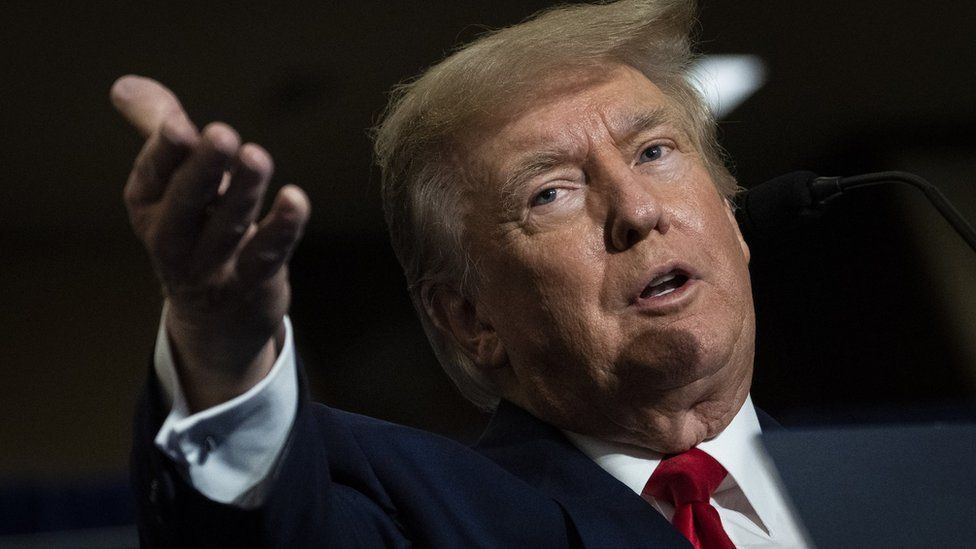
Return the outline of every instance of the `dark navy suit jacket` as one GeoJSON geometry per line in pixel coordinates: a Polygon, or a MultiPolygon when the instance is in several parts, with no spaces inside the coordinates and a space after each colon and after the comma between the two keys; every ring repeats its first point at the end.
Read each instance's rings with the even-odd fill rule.
{"type": "Polygon", "coordinates": [[[590,460],[558,430],[504,400],[480,441],[473,449],[429,433],[311,403],[302,388],[297,416],[282,458],[275,469],[273,485],[264,504],[257,510],[244,510],[213,502],[192,489],[183,479],[175,464],[152,444],[166,414],[155,378],[152,374],[137,414],[132,460],[132,478],[138,505],[141,540],[146,547],[464,547],[564,548],[569,547],[690,547],[686,540],[645,501],[590,460]]]}

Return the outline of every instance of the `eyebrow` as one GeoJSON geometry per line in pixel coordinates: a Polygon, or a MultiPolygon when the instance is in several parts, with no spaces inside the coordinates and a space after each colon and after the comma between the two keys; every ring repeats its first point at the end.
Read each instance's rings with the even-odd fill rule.
{"type": "Polygon", "coordinates": [[[501,187],[503,196],[514,198],[518,191],[526,182],[539,175],[567,163],[571,155],[564,152],[553,150],[544,150],[528,154],[519,160],[517,165],[505,180],[501,187]]]}
{"type": "Polygon", "coordinates": [[[629,144],[644,133],[661,126],[672,124],[675,120],[675,114],[673,110],[664,106],[660,106],[655,108],[627,113],[613,122],[613,129],[615,133],[622,134],[623,138],[617,145],[624,145],[629,144]]]}
{"type": "MultiPolygon", "coordinates": [[[[528,181],[537,176],[569,162],[572,155],[569,151],[551,149],[537,151],[527,154],[520,159],[501,185],[501,191],[506,201],[506,207],[514,207],[518,197],[518,190],[528,181]]],[[[623,135],[623,139],[616,146],[628,145],[642,134],[650,130],[672,122],[674,118],[674,110],[661,106],[656,108],[636,111],[624,114],[612,122],[612,132],[623,135]]]]}

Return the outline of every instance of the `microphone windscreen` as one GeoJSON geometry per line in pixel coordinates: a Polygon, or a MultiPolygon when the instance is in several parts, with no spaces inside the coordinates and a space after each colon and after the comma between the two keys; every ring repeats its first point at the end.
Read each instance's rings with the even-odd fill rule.
{"type": "Polygon", "coordinates": [[[788,228],[796,224],[803,213],[809,210],[813,201],[810,192],[810,183],[818,175],[809,171],[795,171],[775,178],[743,192],[736,197],[736,217],[744,236],[771,236],[782,229],[788,228]]]}

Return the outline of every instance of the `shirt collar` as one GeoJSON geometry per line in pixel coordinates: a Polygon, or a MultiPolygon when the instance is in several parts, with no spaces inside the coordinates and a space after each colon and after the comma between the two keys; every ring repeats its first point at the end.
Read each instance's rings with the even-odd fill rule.
{"type": "MultiPolygon", "coordinates": [[[[727,427],[717,436],[701,443],[698,447],[716,459],[730,474],[764,524],[770,524],[772,511],[768,508],[771,490],[775,490],[767,470],[768,463],[759,440],[761,429],[751,398],[747,396],[746,400],[727,427]]],[[[611,475],[637,493],[641,493],[647,481],[662,459],[662,454],[633,446],[605,441],[567,431],[563,432],[580,450],[611,475]]],[[[730,488],[730,483],[723,483],[722,489],[730,488]]]]}

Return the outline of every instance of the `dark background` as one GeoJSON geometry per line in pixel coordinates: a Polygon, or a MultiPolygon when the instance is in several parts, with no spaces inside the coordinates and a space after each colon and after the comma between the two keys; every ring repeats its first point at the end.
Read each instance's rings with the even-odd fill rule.
{"type": "MultiPolygon", "coordinates": [[[[0,251],[0,486],[59,486],[119,478],[124,472],[130,436],[130,414],[144,377],[158,322],[159,292],[144,253],[128,228],[120,191],[140,141],[113,111],[106,96],[115,77],[131,72],[155,77],[174,89],[196,122],[227,121],[276,157],[276,183],[294,182],[306,189],[313,203],[312,223],[293,261],[294,324],[316,397],[341,407],[471,440],[486,419],[461,400],[432,357],[407,299],[402,276],[387,242],[366,129],[376,121],[389,89],[485,29],[515,23],[550,2],[515,0],[488,2],[303,1],[280,4],[272,2],[237,5],[204,2],[51,4],[21,2],[6,6],[0,21],[0,251]]],[[[877,187],[836,203],[821,220],[771,242],[753,242],[753,269],[759,328],[755,401],[777,416],[798,420],[887,421],[964,415],[976,395],[976,257],[915,190],[877,187]]],[[[915,172],[938,184],[969,220],[976,220],[976,51],[972,37],[976,2],[845,1],[789,2],[707,0],[701,10],[702,53],[755,53],[768,64],[768,84],[721,123],[721,139],[741,184],[747,187],[794,168],[841,175],[896,168],[915,172]]],[[[0,491],[0,506],[17,507],[21,492],[0,491]]]]}

